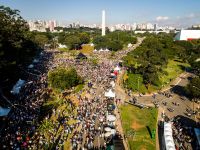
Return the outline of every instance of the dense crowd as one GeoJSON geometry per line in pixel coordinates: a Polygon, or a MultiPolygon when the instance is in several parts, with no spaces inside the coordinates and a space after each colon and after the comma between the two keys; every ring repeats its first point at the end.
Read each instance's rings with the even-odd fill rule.
{"type": "Polygon", "coordinates": [[[51,66],[51,61],[53,57],[53,52],[44,51],[42,52],[41,52],[38,58],[37,63],[34,63],[34,69],[29,69],[24,72],[26,81],[25,85],[22,88],[19,94],[18,95],[14,95],[12,99],[12,103],[13,103],[11,111],[5,123],[5,126],[1,132],[0,137],[2,144],[0,144],[0,149],[20,149],[21,147],[26,148],[30,148],[30,145],[34,145],[33,140],[31,140],[31,138],[34,134],[36,130],[35,122],[36,123],[37,122],[40,112],[40,108],[44,101],[44,99],[43,94],[48,91],[44,91],[47,86],[46,78],[47,76],[47,72],[51,66]]]}
{"type": "MultiPolygon", "coordinates": [[[[102,62],[96,66],[87,61],[77,61],[74,59],[62,59],[64,58],[54,59],[55,51],[43,51],[33,64],[34,67],[29,68],[25,70],[26,78],[25,77],[26,83],[21,89],[19,94],[13,96],[13,102],[12,110],[1,133],[0,138],[3,144],[0,145],[0,149],[41,149],[49,147],[57,149],[63,148],[65,140],[69,138],[69,134],[72,134],[70,141],[73,150],[82,148],[89,149],[106,149],[106,138],[104,135],[104,129],[107,125],[106,114],[113,114],[113,111],[108,110],[108,103],[114,103],[113,100],[105,98],[104,94],[107,89],[112,87],[110,84],[112,78],[110,78],[110,73],[114,65],[111,61],[102,62]],[[79,105],[76,110],[75,107],[70,101],[65,101],[70,108],[71,112],[76,111],[78,112],[74,114],[70,114],[69,112],[53,109],[52,112],[56,119],[51,121],[52,126],[47,133],[50,139],[46,139],[45,133],[40,133],[37,129],[39,125],[40,109],[46,99],[46,95],[48,95],[52,92],[47,87],[47,72],[62,64],[66,66],[74,66],[78,72],[85,80],[90,82],[92,86],[86,92],[92,97],[81,97],[80,94],[76,94],[79,101],[79,105]],[[77,120],[74,123],[68,124],[69,119],[77,120]],[[101,92],[99,93],[94,86],[100,88],[101,92]],[[62,126],[64,130],[59,131],[60,126],[62,126]]],[[[46,121],[50,119],[50,117],[46,115],[46,121]]]]}

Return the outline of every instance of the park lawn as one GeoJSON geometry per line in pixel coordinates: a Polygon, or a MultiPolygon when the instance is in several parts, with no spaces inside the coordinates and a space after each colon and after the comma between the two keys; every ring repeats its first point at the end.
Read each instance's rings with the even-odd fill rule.
{"type": "Polygon", "coordinates": [[[128,143],[131,150],[155,150],[156,148],[156,137],[155,139],[151,139],[151,136],[148,131],[147,126],[149,127],[151,131],[154,129],[156,130],[157,118],[157,113],[158,113],[156,108],[148,109],[141,109],[132,105],[127,104],[120,107],[120,110],[122,122],[122,126],[125,134],[128,140],[128,143]],[[135,134],[130,134],[132,130],[135,134]]]}
{"type": "Polygon", "coordinates": [[[159,74],[159,78],[162,84],[163,85],[167,85],[165,84],[171,83],[169,82],[176,78],[183,72],[184,72],[184,68],[186,67],[190,67],[191,66],[187,63],[184,63],[179,61],[173,60],[169,60],[166,68],[163,69],[163,71],[164,71],[168,74],[161,73],[159,74]]]}

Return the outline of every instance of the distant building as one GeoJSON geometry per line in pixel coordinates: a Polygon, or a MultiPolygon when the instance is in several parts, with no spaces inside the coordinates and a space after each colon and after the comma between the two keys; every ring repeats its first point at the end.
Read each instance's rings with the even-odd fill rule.
{"type": "Polygon", "coordinates": [[[178,33],[177,34],[174,39],[175,40],[183,40],[187,41],[196,39],[200,39],[200,30],[182,30],[178,33]]]}

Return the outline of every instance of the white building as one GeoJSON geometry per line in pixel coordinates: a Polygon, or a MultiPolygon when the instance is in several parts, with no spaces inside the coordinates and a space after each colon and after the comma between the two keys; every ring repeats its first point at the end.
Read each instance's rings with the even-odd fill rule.
{"type": "Polygon", "coordinates": [[[178,33],[177,34],[174,39],[175,40],[184,40],[188,41],[189,40],[200,39],[200,30],[182,30],[178,33]]]}

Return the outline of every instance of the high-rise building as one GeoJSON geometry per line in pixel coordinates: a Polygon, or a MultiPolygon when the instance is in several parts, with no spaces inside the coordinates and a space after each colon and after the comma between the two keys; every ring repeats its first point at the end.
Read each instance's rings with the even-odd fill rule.
{"type": "Polygon", "coordinates": [[[105,10],[103,10],[102,13],[102,36],[105,36],[105,10]]]}

